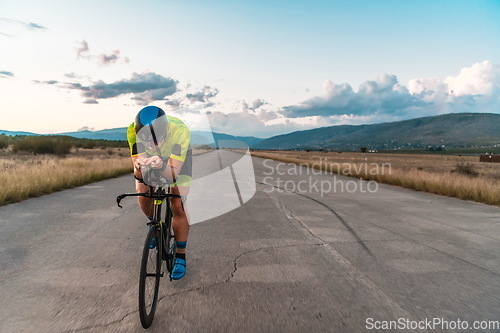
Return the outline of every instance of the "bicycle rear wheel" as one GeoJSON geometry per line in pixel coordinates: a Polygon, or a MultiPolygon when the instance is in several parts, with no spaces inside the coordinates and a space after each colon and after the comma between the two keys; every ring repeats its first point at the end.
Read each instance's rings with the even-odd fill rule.
{"type": "Polygon", "coordinates": [[[144,247],[141,263],[139,289],[139,311],[141,323],[144,328],[148,328],[152,323],[154,316],[158,299],[158,293],[161,274],[161,253],[159,248],[160,244],[159,232],[155,226],[152,226],[147,235],[144,247]],[[154,237],[156,239],[154,248],[150,248],[154,237]]]}

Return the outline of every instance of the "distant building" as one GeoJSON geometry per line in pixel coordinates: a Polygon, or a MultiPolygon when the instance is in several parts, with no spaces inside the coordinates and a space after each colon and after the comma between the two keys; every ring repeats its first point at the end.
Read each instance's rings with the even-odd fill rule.
{"type": "Polygon", "coordinates": [[[443,145],[441,146],[430,146],[426,147],[426,151],[446,151],[446,147],[443,145]]]}
{"type": "Polygon", "coordinates": [[[500,163],[500,154],[494,155],[496,154],[482,154],[484,155],[480,155],[480,162],[487,162],[500,163]]]}

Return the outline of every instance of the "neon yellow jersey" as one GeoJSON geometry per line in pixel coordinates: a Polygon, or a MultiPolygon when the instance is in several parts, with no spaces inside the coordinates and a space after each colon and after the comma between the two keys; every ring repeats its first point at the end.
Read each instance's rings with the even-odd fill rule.
{"type": "MultiPolygon", "coordinates": [[[[180,119],[173,117],[167,115],[168,125],[168,131],[166,139],[160,148],[160,155],[163,157],[168,157],[183,162],[185,162],[189,148],[190,140],[190,130],[180,119]]],[[[142,145],[137,140],[135,129],[135,123],[133,123],[128,126],[127,133],[127,139],[129,144],[131,156],[135,156],[142,152],[146,152],[151,155],[157,155],[157,152],[142,145]]]]}

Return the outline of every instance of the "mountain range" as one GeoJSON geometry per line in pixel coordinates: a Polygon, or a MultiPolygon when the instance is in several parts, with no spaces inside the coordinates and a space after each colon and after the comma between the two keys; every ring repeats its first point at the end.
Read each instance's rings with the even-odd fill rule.
{"type": "MultiPolygon", "coordinates": [[[[500,143],[500,114],[486,113],[458,113],[418,118],[395,122],[367,125],[339,125],[299,131],[263,139],[250,136],[236,136],[220,133],[205,131],[191,131],[191,144],[217,146],[223,148],[243,148],[247,145],[255,149],[280,149],[284,150],[297,149],[321,149],[344,150],[356,150],[363,146],[369,149],[387,150],[407,148],[439,147],[492,146],[500,143]]],[[[126,127],[95,131],[85,131],[58,133],[61,135],[66,135],[80,138],[114,140],[126,140],[126,127]]],[[[6,131],[0,130],[0,134],[13,135],[40,135],[35,133],[6,131]]]]}
{"type": "Polygon", "coordinates": [[[475,146],[500,144],[500,114],[484,113],[458,113],[419,118],[402,121],[369,125],[344,125],[325,127],[308,130],[298,131],[287,134],[275,136],[258,142],[251,148],[260,149],[311,149],[356,150],[363,146],[369,149],[387,150],[407,148],[422,148],[431,146],[438,147],[454,147],[475,146]]]}
{"type": "MultiPolygon", "coordinates": [[[[202,145],[215,146],[215,142],[219,148],[244,148],[247,146],[252,146],[263,139],[249,136],[235,136],[221,133],[205,131],[191,131],[191,143],[194,145],[202,145]]],[[[122,127],[120,128],[108,129],[96,131],[82,130],[83,131],[56,133],[51,135],[64,135],[79,138],[99,140],[97,139],[110,140],[126,140],[127,127],[122,127]]],[[[0,130],[0,135],[3,134],[11,136],[21,135],[30,136],[42,135],[35,133],[29,132],[0,130]]]]}

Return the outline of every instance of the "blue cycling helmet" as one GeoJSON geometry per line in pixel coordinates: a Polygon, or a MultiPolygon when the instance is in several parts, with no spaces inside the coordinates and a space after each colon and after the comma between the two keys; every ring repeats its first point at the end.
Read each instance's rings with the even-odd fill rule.
{"type": "Polygon", "coordinates": [[[139,141],[148,142],[154,141],[156,146],[161,139],[166,137],[168,128],[168,121],[165,112],[161,108],[154,106],[147,106],[140,111],[136,116],[135,121],[135,131],[139,140],[139,141]]]}

